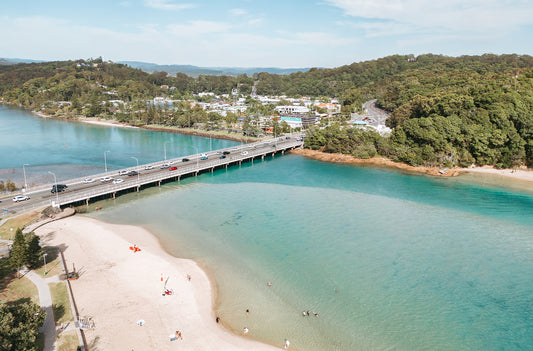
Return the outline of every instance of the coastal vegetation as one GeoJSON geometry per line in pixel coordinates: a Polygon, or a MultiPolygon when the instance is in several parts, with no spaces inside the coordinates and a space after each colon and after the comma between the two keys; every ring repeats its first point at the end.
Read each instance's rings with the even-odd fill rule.
{"type": "Polygon", "coordinates": [[[492,55],[451,57],[429,54],[420,56],[400,55],[328,69],[316,69],[284,75],[261,73],[252,75],[224,76],[200,75],[194,78],[181,73],[171,76],[164,72],[147,73],[137,69],[99,59],[0,66],[0,95],[3,101],[52,115],[110,118],[133,125],[157,125],[184,128],[199,126],[207,130],[217,130],[223,125],[228,128],[241,118],[242,134],[258,135],[261,131],[249,121],[252,115],[275,115],[275,104],[261,103],[250,95],[255,85],[257,94],[293,97],[337,97],[342,105],[341,113],[326,115],[329,126],[311,128],[305,147],[328,152],[346,153],[363,158],[379,155],[412,165],[445,166],[493,165],[504,168],[533,165],[533,57],[524,55],[492,55]],[[377,106],[391,113],[385,124],[393,130],[389,136],[357,131],[350,122],[352,112],[363,114],[362,103],[377,98],[377,106]],[[234,100],[241,96],[246,96],[246,112],[222,115],[202,109],[198,103],[214,100],[213,95],[197,95],[203,92],[224,95],[226,100],[234,100]],[[170,104],[150,103],[158,97],[180,100],[170,104]]]}

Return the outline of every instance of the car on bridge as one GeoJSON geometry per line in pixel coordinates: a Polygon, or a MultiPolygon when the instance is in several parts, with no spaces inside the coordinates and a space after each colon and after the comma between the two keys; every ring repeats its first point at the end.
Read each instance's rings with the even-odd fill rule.
{"type": "Polygon", "coordinates": [[[143,168],[146,170],[150,170],[154,168],[152,165],[147,165],[143,168]]]}
{"type": "Polygon", "coordinates": [[[201,159],[204,160],[208,159],[208,157],[206,153],[202,153],[201,155],[201,159]]]}
{"type": "Polygon", "coordinates": [[[230,153],[230,151],[226,151],[228,150],[224,151],[223,150],[223,155],[229,155],[230,153]]]}
{"type": "Polygon", "coordinates": [[[241,152],[241,155],[245,156],[248,155],[248,151],[245,151],[241,152]]]}
{"type": "Polygon", "coordinates": [[[188,158],[184,158],[183,157],[182,162],[187,162],[190,160],[188,158]]]}
{"type": "Polygon", "coordinates": [[[113,180],[113,178],[109,176],[107,176],[100,178],[100,181],[103,182],[108,182],[113,180]]]}
{"type": "Polygon", "coordinates": [[[55,184],[52,186],[51,193],[53,193],[65,191],[68,187],[67,185],[63,184],[55,184]]]}
{"type": "Polygon", "coordinates": [[[14,202],[18,202],[28,200],[30,199],[29,196],[23,195],[19,195],[21,196],[15,196],[13,199],[14,202]]]}
{"type": "Polygon", "coordinates": [[[84,181],[84,183],[91,183],[95,182],[95,179],[91,178],[85,178],[84,181]]]}
{"type": "Polygon", "coordinates": [[[127,173],[128,176],[132,176],[139,175],[139,172],[138,172],[134,170],[131,171],[127,173]]]}
{"type": "Polygon", "coordinates": [[[166,163],[162,164],[161,163],[160,169],[162,169],[169,168],[170,166],[170,164],[166,163]]]}
{"type": "Polygon", "coordinates": [[[118,184],[124,182],[124,180],[122,179],[115,179],[114,181],[113,179],[113,184],[118,184]]]}
{"type": "Polygon", "coordinates": [[[218,158],[220,159],[224,159],[228,156],[225,155],[222,155],[218,158]]]}
{"type": "Polygon", "coordinates": [[[122,176],[123,175],[127,175],[128,173],[128,171],[124,170],[120,170],[118,174],[122,176]]]}
{"type": "Polygon", "coordinates": [[[177,170],[177,167],[175,166],[171,167],[170,166],[169,171],[177,170]]]}

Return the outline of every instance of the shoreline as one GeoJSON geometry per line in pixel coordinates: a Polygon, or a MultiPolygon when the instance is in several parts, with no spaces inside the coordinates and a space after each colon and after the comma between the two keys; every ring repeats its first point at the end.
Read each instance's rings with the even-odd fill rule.
{"type": "Polygon", "coordinates": [[[101,349],[143,349],[171,350],[181,343],[185,349],[198,350],[216,349],[221,350],[275,350],[280,348],[240,335],[223,325],[223,321],[217,326],[214,310],[216,283],[211,281],[208,273],[192,260],[174,257],[165,251],[154,234],[140,226],[110,224],[93,218],[77,215],[44,225],[35,231],[45,245],[61,247],[68,267],[75,266],[80,275],[79,279],[71,282],[73,292],[80,315],[92,317],[97,328],[85,332],[88,343],[101,349]],[[169,341],[169,335],[180,329],[184,340],[169,341]],[[164,285],[174,291],[174,295],[162,296],[164,285]],[[135,254],[128,248],[134,244],[142,250],[135,254]],[[143,326],[136,325],[140,319],[146,320],[143,326]],[[191,275],[191,282],[186,279],[187,275],[191,275]]]}
{"type": "Polygon", "coordinates": [[[411,173],[441,177],[455,177],[469,173],[485,174],[495,176],[499,176],[524,182],[533,183],[533,170],[523,167],[516,169],[497,169],[492,166],[486,166],[467,168],[458,168],[458,167],[447,169],[445,174],[439,172],[444,168],[435,167],[413,166],[402,163],[396,162],[386,158],[380,158],[376,157],[368,159],[359,159],[349,155],[337,154],[331,154],[309,149],[295,149],[290,152],[309,158],[324,162],[355,165],[363,165],[393,169],[404,171],[411,173]]]}

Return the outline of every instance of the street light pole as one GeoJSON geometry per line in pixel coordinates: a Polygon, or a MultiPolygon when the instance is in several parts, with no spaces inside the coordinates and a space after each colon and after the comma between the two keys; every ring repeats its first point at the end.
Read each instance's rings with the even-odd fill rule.
{"type": "Polygon", "coordinates": [[[59,190],[57,186],[57,179],[55,173],[54,173],[50,171],[47,172],[51,174],[55,177],[54,178],[56,194],[56,202],[59,207],[59,203],[58,196],[59,190]]]}
{"type": "Polygon", "coordinates": [[[108,151],[104,151],[104,156],[105,170],[106,175],[107,173],[107,166],[106,157],[106,153],[110,152],[109,149],[108,151]]]}
{"type": "Polygon", "coordinates": [[[139,162],[137,158],[132,156],[130,157],[134,159],[137,161],[137,173],[138,183],[140,183],[139,172],[140,174],[139,169],[139,162]]]}
{"type": "Polygon", "coordinates": [[[23,164],[23,168],[24,180],[24,188],[26,192],[27,190],[27,183],[25,170],[25,166],[28,165],[29,167],[29,164],[23,164]]]}
{"type": "Polygon", "coordinates": [[[196,156],[197,160],[197,170],[196,174],[198,173],[199,167],[199,151],[197,147],[193,145],[192,145],[195,149],[197,153],[196,155],[197,157],[196,156]]]}
{"type": "Polygon", "coordinates": [[[170,142],[171,141],[165,141],[164,144],[164,158],[165,162],[167,158],[166,155],[166,144],[170,142]]]}
{"type": "Polygon", "coordinates": [[[46,262],[46,256],[49,254],[45,253],[43,254],[44,264],[44,275],[48,274],[47,273],[46,262]]]}

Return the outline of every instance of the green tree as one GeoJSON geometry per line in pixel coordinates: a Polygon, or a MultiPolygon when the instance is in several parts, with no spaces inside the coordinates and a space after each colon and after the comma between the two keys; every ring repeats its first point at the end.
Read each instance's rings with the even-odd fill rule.
{"type": "Polygon", "coordinates": [[[26,237],[27,247],[26,254],[27,262],[31,268],[35,268],[39,266],[41,261],[42,255],[42,249],[39,242],[40,240],[38,236],[37,236],[32,232],[26,237]]]}
{"type": "Polygon", "coordinates": [[[5,351],[15,351],[19,350],[32,351],[39,349],[36,342],[37,337],[39,333],[38,328],[43,324],[46,317],[46,312],[39,306],[28,299],[22,299],[13,303],[3,304],[0,307],[0,350],[5,351]]]}
{"type": "Polygon", "coordinates": [[[11,261],[11,265],[19,271],[22,266],[26,264],[27,260],[27,246],[21,228],[18,228],[16,231],[15,236],[12,247],[10,257],[11,261]]]}

